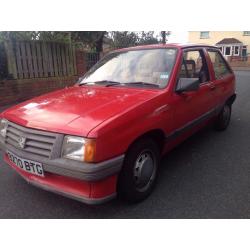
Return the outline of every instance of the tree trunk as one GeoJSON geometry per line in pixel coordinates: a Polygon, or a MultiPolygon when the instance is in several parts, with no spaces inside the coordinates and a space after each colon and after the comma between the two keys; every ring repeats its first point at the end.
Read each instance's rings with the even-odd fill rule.
{"type": "Polygon", "coordinates": [[[103,40],[105,33],[105,32],[106,31],[102,32],[100,36],[95,43],[96,51],[97,52],[99,53],[103,51],[103,40]]]}
{"type": "Polygon", "coordinates": [[[166,44],[166,31],[163,31],[161,32],[162,36],[162,43],[165,44],[166,44]]]}

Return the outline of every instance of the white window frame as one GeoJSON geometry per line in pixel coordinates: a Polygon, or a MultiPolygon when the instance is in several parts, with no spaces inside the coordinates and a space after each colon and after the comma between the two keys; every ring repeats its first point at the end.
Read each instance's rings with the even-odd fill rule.
{"type": "Polygon", "coordinates": [[[234,51],[233,49],[234,53],[234,56],[239,56],[240,54],[240,46],[234,46],[234,51]],[[235,51],[235,48],[238,47],[238,53],[236,55],[235,51]]]}
{"type": "Polygon", "coordinates": [[[209,31],[200,31],[200,39],[209,39],[210,38],[209,35],[209,31]],[[202,35],[203,32],[203,34],[206,33],[207,34],[204,38],[202,35]]]}
{"type": "Polygon", "coordinates": [[[226,56],[231,56],[232,54],[232,46],[225,46],[224,49],[224,55],[226,56]],[[226,49],[229,48],[230,48],[230,54],[228,55],[226,53],[226,49]]]}
{"type": "Polygon", "coordinates": [[[220,46],[219,48],[220,48],[222,54],[224,55],[224,46],[220,46]]]}

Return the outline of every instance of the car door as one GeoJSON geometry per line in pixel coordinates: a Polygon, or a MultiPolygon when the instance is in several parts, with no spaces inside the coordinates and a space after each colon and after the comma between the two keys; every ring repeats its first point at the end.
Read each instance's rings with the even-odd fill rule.
{"type": "Polygon", "coordinates": [[[217,103],[216,104],[218,108],[224,104],[228,97],[230,97],[233,93],[234,95],[234,88],[231,86],[235,84],[235,78],[233,73],[228,64],[224,58],[219,50],[213,49],[208,49],[207,51],[209,59],[211,63],[211,72],[213,84],[216,90],[215,89],[216,99],[217,103]]]}
{"type": "MultiPolygon", "coordinates": [[[[174,112],[174,130],[178,132],[189,130],[205,120],[209,118],[214,107],[215,98],[216,98],[214,93],[215,89],[209,73],[205,52],[203,48],[198,48],[194,49],[187,49],[183,51],[183,56],[181,68],[177,79],[184,78],[198,78],[200,83],[199,84],[199,89],[195,91],[190,92],[178,93],[174,91],[173,96],[174,104],[173,102],[174,112]]],[[[178,83],[178,79],[176,85],[176,87],[178,83]]]]}

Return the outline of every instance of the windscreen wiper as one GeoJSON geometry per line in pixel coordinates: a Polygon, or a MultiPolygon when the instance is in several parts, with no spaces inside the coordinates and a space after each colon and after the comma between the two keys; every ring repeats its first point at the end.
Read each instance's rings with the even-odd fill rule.
{"type": "Polygon", "coordinates": [[[104,83],[109,83],[105,86],[111,86],[121,84],[121,83],[117,81],[105,80],[99,80],[101,81],[97,81],[85,82],[78,85],[84,85],[90,83],[97,83],[95,84],[101,83],[99,84],[104,83]]]}
{"type": "Polygon", "coordinates": [[[160,87],[159,86],[159,85],[151,83],[141,81],[137,81],[135,82],[131,82],[123,83],[129,85],[129,84],[133,85],[131,84],[137,85],[141,85],[152,86],[156,88],[160,87]]]}

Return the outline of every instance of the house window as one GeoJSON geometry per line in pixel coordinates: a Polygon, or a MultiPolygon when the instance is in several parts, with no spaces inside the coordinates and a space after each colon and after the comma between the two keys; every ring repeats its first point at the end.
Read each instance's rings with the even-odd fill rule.
{"type": "Polygon", "coordinates": [[[250,36],[250,31],[243,31],[243,35],[246,36],[250,36]]]}
{"type": "Polygon", "coordinates": [[[239,56],[239,50],[240,52],[239,47],[240,46],[235,46],[234,49],[234,56],[239,56]]]}
{"type": "Polygon", "coordinates": [[[200,34],[200,39],[208,39],[209,37],[209,31],[201,31],[200,34]]]}
{"type": "Polygon", "coordinates": [[[243,46],[242,51],[242,56],[245,57],[247,56],[247,47],[245,46],[243,46]]]}
{"type": "Polygon", "coordinates": [[[232,52],[231,46],[227,46],[227,48],[226,46],[224,51],[226,56],[231,56],[231,52],[232,52]]]}

